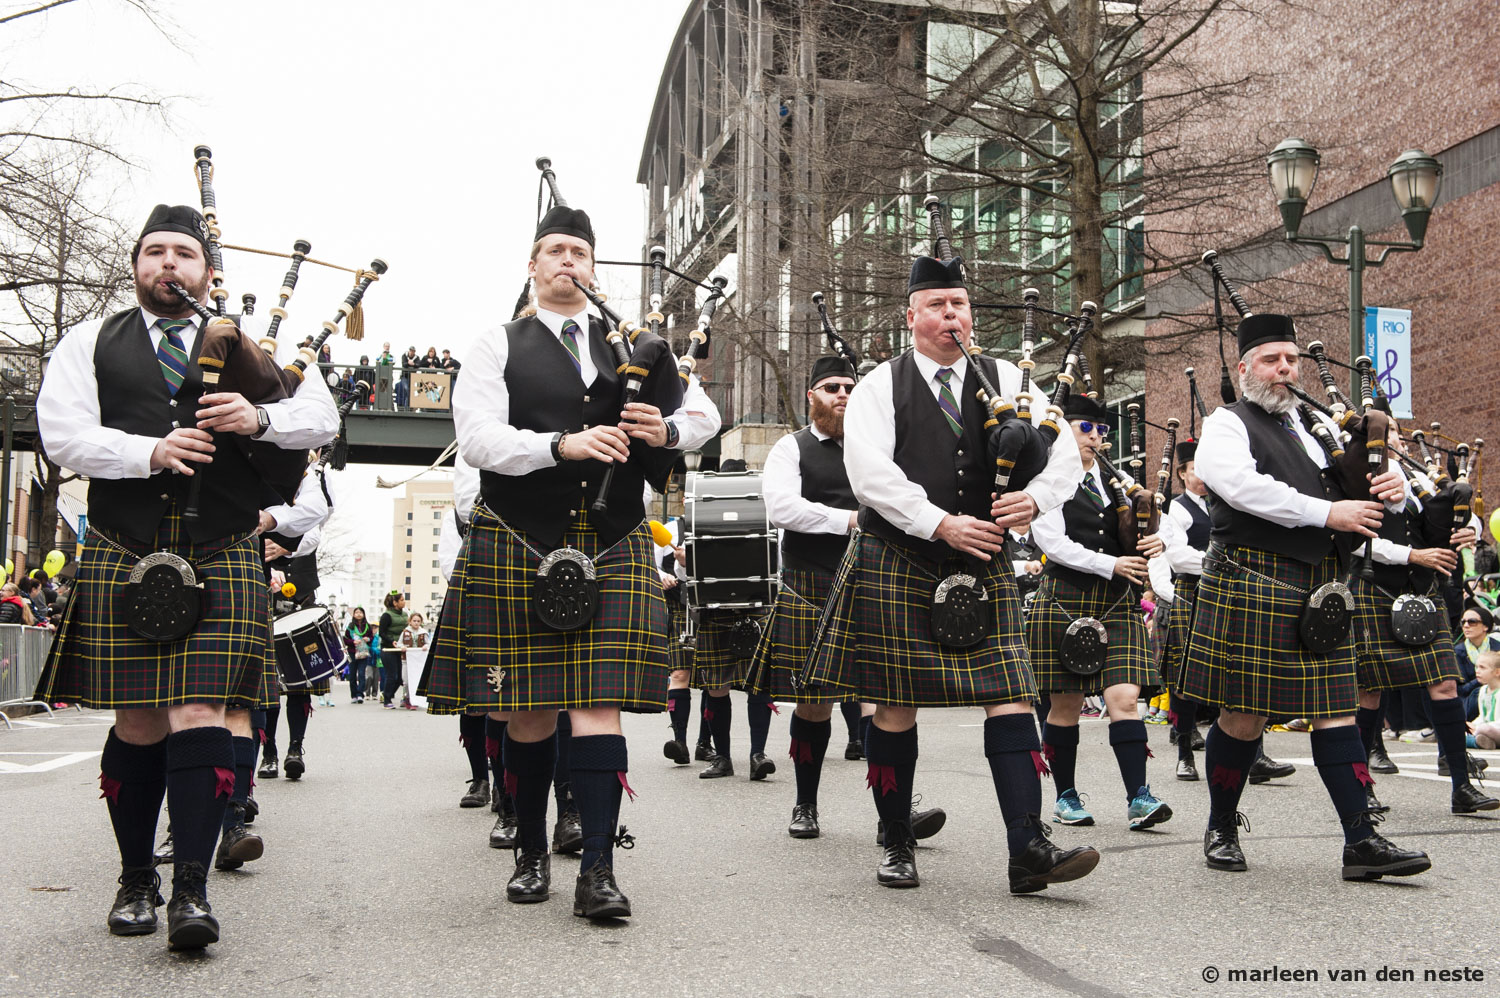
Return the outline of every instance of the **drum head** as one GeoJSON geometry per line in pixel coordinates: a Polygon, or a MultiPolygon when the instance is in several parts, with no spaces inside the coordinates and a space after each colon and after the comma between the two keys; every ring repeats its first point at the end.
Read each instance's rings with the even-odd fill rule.
{"type": "Polygon", "coordinates": [[[319,620],[326,617],[331,617],[326,607],[315,606],[284,614],[276,618],[273,623],[273,633],[277,635],[289,635],[309,625],[316,626],[319,620]]]}

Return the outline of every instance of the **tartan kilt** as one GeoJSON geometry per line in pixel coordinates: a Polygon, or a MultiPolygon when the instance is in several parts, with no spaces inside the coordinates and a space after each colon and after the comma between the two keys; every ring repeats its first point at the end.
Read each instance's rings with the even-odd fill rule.
{"type": "Polygon", "coordinates": [[[1175,689],[1183,656],[1190,636],[1197,597],[1198,577],[1184,575],[1173,581],[1174,595],[1164,618],[1159,616],[1157,622],[1157,632],[1160,637],[1161,652],[1158,667],[1161,684],[1170,690],[1175,689]]]}
{"type": "Polygon", "coordinates": [[[782,567],[781,587],[761,641],[756,651],[745,686],[749,692],[769,694],[775,699],[797,703],[833,703],[847,698],[827,689],[799,688],[794,681],[799,675],[811,644],[818,617],[834,581],[834,573],[820,570],[782,567]]]}
{"type": "MultiPolygon", "coordinates": [[[[429,653],[416,691],[419,696],[428,698],[428,712],[433,713],[454,713],[434,701],[431,683],[435,674],[456,679],[462,675],[466,655],[463,643],[463,633],[459,619],[460,603],[458,596],[464,585],[467,544],[466,538],[459,550],[434,629],[430,638],[429,653]]],[[[443,688],[451,697],[457,694],[459,688],[451,682],[443,688]]],[[[362,668],[375,658],[372,653],[372,659],[361,662],[351,662],[351,668],[362,668]]]]}
{"type": "Polygon", "coordinates": [[[567,633],[546,629],[532,612],[532,589],[540,559],[493,512],[481,505],[475,509],[460,565],[449,585],[424,687],[430,713],[560,709],[607,706],[640,712],[664,711],[668,684],[667,608],[653,560],[652,538],[644,522],[606,550],[588,523],[586,511],[580,511],[563,540],[595,563],[599,596],[595,617],[587,626],[567,633]]]}
{"type": "Polygon", "coordinates": [[[1306,593],[1339,577],[1339,561],[1332,552],[1317,567],[1258,549],[1234,546],[1224,552],[1239,568],[1207,560],[1198,586],[1196,612],[1177,685],[1182,695],[1198,702],[1261,716],[1312,718],[1352,716],[1358,704],[1353,637],[1328,655],[1318,655],[1302,645],[1297,628],[1306,593]],[[1304,591],[1295,592],[1268,580],[1274,579],[1304,591]]]}
{"type": "Polygon", "coordinates": [[[1139,607],[1139,600],[1123,583],[1098,577],[1098,582],[1081,589],[1062,579],[1045,575],[1026,623],[1027,645],[1037,688],[1040,693],[1098,693],[1114,685],[1131,684],[1144,687],[1154,685],[1157,677],[1151,665],[1144,620],[1139,607]],[[1096,617],[1106,628],[1108,639],[1104,669],[1092,676],[1077,675],[1059,664],[1059,650],[1065,630],[1074,619],[1084,616],[1096,617]]]}
{"type": "Polygon", "coordinates": [[[989,594],[991,625],[986,638],[968,650],[943,646],[931,635],[931,598],[940,578],[966,566],[957,556],[938,564],[866,532],[846,551],[818,624],[822,638],[810,647],[801,675],[805,688],[820,695],[898,706],[921,707],[971,706],[1037,699],[1023,634],[1021,603],[1010,563],[1002,556],[982,565],[978,578],[989,594]]]}
{"type": "Polygon", "coordinates": [[[736,655],[731,649],[731,631],[739,620],[748,619],[755,621],[760,627],[763,639],[769,621],[770,611],[761,610],[751,611],[719,610],[700,612],[690,680],[690,687],[705,690],[714,690],[728,686],[743,690],[751,669],[754,652],[743,657],[736,655]]]}
{"type": "Polygon", "coordinates": [[[127,555],[90,532],[78,568],[74,591],[36,687],[36,699],[80,704],[97,710],[162,708],[195,702],[221,703],[230,708],[251,708],[276,703],[276,674],[271,643],[270,600],[258,543],[250,532],[205,543],[191,542],[174,501],[160,522],[152,545],[113,535],[109,539],[135,554],[127,555]],[[190,634],[174,642],[154,642],[130,632],[122,614],[123,588],[139,558],[154,551],[169,551],[189,561],[203,586],[203,616],[190,634]]]}
{"type": "Polygon", "coordinates": [[[681,639],[687,624],[688,612],[684,603],[679,600],[668,600],[669,623],[668,642],[669,664],[671,671],[692,670],[694,663],[694,648],[683,643],[681,639]]]}
{"type": "MultiPolygon", "coordinates": [[[[1355,611],[1352,627],[1355,642],[1358,689],[1369,691],[1428,686],[1446,679],[1461,679],[1452,644],[1445,631],[1427,646],[1410,646],[1397,641],[1391,632],[1389,616],[1392,598],[1368,581],[1356,578],[1352,587],[1355,598],[1355,611]]],[[[1444,606],[1442,596],[1434,590],[1430,594],[1441,610],[1444,606]]]]}

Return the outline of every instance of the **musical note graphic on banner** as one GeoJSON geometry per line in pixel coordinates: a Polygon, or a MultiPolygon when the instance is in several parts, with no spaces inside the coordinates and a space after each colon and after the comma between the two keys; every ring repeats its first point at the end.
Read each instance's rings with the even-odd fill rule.
{"type": "Polygon", "coordinates": [[[1394,374],[1400,359],[1398,351],[1389,348],[1385,353],[1384,361],[1386,366],[1376,375],[1382,391],[1394,404],[1403,395],[1404,385],[1394,374]]]}

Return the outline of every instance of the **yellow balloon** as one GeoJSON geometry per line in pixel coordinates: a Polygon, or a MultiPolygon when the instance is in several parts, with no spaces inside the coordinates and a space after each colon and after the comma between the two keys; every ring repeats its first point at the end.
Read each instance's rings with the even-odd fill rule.
{"type": "Polygon", "coordinates": [[[1489,528],[1492,537],[1500,539],[1500,508],[1497,508],[1491,515],[1489,522],[1489,528]]]}
{"type": "Polygon", "coordinates": [[[14,573],[14,565],[12,559],[6,558],[4,564],[5,574],[8,576],[14,573]]]}
{"type": "Polygon", "coordinates": [[[0,586],[3,586],[8,580],[9,576],[9,572],[4,571],[0,571],[0,586]]]}
{"type": "Polygon", "coordinates": [[[672,535],[670,529],[660,522],[652,519],[649,523],[650,530],[654,541],[658,546],[670,546],[672,543],[672,535]]]}
{"type": "Polygon", "coordinates": [[[67,558],[64,552],[59,549],[54,549],[47,554],[44,560],[43,566],[49,576],[56,576],[67,563],[67,558]]]}

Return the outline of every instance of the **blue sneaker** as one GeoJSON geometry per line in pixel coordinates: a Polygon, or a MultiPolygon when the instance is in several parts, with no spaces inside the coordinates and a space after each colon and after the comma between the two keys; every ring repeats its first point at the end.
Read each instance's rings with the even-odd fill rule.
{"type": "Polygon", "coordinates": [[[1054,808],[1053,821],[1065,825],[1086,826],[1094,824],[1094,819],[1091,813],[1084,808],[1079,793],[1074,789],[1069,789],[1057,798],[1054,808]]]}
{"type": "Polygon", "coordinates": [[[1143,830],[1167,821],[1173,815],[1170,806],[1153,796],[1148,785],[1140,787],[1136,795],[1129,804],[1128,815],[1131,830],[1143,830]]]}

